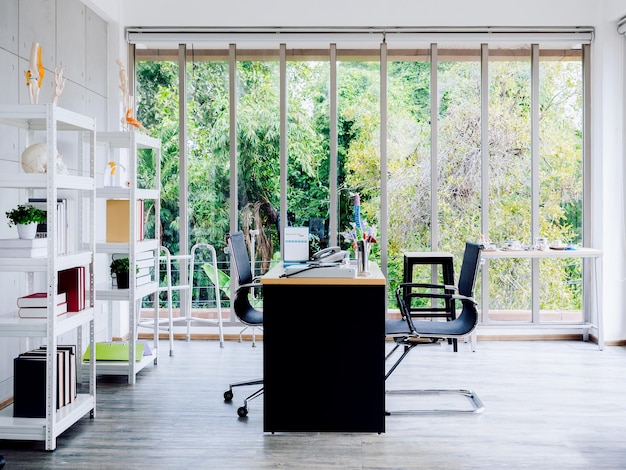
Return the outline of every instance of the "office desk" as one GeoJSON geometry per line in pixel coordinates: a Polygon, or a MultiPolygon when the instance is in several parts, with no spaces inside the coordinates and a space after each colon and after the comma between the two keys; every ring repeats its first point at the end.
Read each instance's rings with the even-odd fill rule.
{"type": "Polygon", "coordinates": [[[283,271],[282,265],[276,266],[260,279],[263,285],[264,339],[264,432],[296,431],[301,432],[374,432],[381,433],[385,431],[384,335],[386,280],[375,263],[370,263],[371,276],[351,278],[280,278],[283,271]]]}
{"type": "MultiPolygon", "coordinates": [[[[598,331],[598,346],[601,351],[604,347],[604,338],[602,320],[602,310],[597,282],[598,270],[598,264],[603,254],[601,250],[583,247],[571,250],[556,250],[550,249],[545,251],[537,250],[491,250],[482,250],[482,259],[491,260],[507,258],[524,259],[532,259],[534,263],[538,263],[540,259],[569,258],[578,258],[589,259],[594,261],[590,266],[589,287],[592,287],[593,299],[589,292],[583,291],[584,299],[584,324],[577,325],[552,323],[548,326],[556,328],[563,327],[571,328],[576,327],[583,329],[583,338],[587,342],[589,329],[595,326],[598,331]],[[596,322],[592,322],[594,310],[596,322]]],[[[532,279],[532,315],[533,323],[539,323],[539,279],[532,279]]],[[[482,293],[482,312],[488,313],[489,308],[488,275],[488,269],[483,269],[484,278],[482,293]]]]}

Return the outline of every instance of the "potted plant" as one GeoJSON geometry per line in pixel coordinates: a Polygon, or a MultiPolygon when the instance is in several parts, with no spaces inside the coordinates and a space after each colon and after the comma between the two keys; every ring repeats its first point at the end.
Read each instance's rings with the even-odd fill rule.
{"type": "Polygon", "coordinates": [[[34,239],[36,234],[37,224],[47,222],[46,212],[43,210],[27,204],[20,204],[15,208],[5,213],[8,220],[8,225],[11,226],[15,225],[17,226],[19,238],[24,239],[34,239]]]}
{"type": "Polygon", "coordinates": [[[129,258],[127,257],[121,258],[113,259],[110,265],[110,269],[111,275],[115,275],[117,280],[117,285],[118,289],[127,289],[129,286],[129,258]]]}

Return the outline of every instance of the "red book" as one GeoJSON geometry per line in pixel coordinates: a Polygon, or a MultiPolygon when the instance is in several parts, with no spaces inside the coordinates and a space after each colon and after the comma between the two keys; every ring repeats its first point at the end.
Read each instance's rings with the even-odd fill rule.
{"type": "MultiPolygon", "coordinates": [[[[37,292],[24,296],[18,297],[17,302],[18,307],[47,307],[47,292],[37,292]]],[[[56,295],[56,304],[59,305],[66,302],[66,295],[64,292],[56,295]]]]}
{"type": "MultiPolygon", "coordinates": [[[[21,318],[47,318],[48,312],[47,307],[20,307],[18,310],[18,316],[21,318]]],[[[66,301],[56,306],[56,313],[58,317],[68,311],[68,305],[66,301]]]]}
{"type": "Polygon", "coordinates": [[[79,307],[80,305],[80,310],[84,309],[86,305],[86,269],[83,265],[79,269],[80,291],[79,289],[80,298],[79,307]]]}
{"type": "Polygon", "coordinates": [[[58,291],[66,293],[69,312],[76,312],[84,309],[85,301],[84,283],[85,267],[74,267],[58,272],[58,291]]]}

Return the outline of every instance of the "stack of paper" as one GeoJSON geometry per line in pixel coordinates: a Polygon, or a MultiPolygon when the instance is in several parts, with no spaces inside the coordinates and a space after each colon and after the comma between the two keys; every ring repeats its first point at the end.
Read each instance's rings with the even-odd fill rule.
{"type": "Polygon", "coordinates": [[[285,266],[285,277],[296,277],[319,278],[356,278],[356,267],[352,265],[348,265],[333,263],[304,263],[302,264],[289,265],[285,266]]]}

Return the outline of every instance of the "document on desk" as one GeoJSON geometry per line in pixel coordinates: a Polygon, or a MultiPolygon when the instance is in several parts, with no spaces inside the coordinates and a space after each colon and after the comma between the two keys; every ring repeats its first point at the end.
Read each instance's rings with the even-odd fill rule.
{"type": "Polygon", "coordinates": [[[280,277],[291,277],[324,278],[356,278],[356,266],[337,263],[300,263],[298,264],[287,265],[284,267],[285,273],[280,277]]]}

